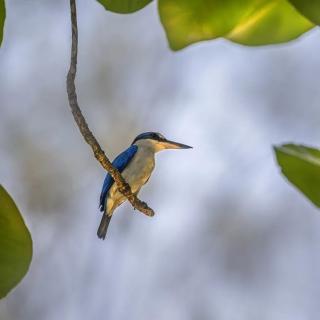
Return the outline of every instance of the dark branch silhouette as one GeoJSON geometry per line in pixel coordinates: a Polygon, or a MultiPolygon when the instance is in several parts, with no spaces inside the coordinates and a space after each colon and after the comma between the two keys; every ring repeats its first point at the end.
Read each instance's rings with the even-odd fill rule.
{"type": "Polygon", "coordinates": [[[83,137],[92,149],[95,157],[97,159],[104,169],[108,171],[118,186],[120,192],[129,200],[133,207],[149,216],[153,216],[154,212],[148,205],[137,198],[135,194],[133,194],[129,185],[124,179],[116,168],[113,167],[112,164],[105,154],[101,147],[89,128],[78,104],[75,84],[75,80],[77,68],[78,38],[77,18],[76,5],[76,0],[70,0],[72,35],[71,57],[70,68],[67,77],[67,90],[69,103],[75,122],[76,122],[83,137]]]}

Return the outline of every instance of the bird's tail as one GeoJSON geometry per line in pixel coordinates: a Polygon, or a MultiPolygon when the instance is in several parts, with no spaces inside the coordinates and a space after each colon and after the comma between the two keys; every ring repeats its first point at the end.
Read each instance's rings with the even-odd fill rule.
{"type": "Polygon", "coordinates": [[[105,213],[104,213],[101,220],[99,227],[97,231],[97,235],[100,239],[104,240],[106,236],[107,231],[112,215],[110,215],[110,216],[105,213]]]}

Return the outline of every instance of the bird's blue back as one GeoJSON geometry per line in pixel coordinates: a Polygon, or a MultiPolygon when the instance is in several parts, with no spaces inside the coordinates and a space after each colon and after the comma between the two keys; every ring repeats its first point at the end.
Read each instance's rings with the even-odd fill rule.
{"type": "MultiPolygon", "coordinates": [[[[118,169],[120,173],[121,172],[122,172],[130,162],[139,148],[135,145],[131,145],[130,147],[116,157],[112,163],[114,167],[118,169]]],[[[100,197],[100,204],[99,206],[101,211],[105,211],[106,203],[106,198],[109,191],[114,182],[114,181],[110,174],[108,173],[105,178],[102,189],[100,197]]]]}

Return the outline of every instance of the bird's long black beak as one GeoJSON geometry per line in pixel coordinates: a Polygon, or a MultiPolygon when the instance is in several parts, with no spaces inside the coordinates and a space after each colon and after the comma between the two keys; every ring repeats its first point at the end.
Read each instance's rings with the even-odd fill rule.
{"type": "Polygon", "coordinates": [[[172,141],[166,139],[162,141],[161,142],[161,143],[164,147],[166,149],[188,149],[193,148],[193,147],[180,143],[172,141]]]}

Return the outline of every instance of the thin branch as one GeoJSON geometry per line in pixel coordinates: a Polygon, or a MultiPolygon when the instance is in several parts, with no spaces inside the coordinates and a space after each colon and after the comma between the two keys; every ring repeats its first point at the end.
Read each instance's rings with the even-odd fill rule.
{"type": "Polygon", "coordinates": [[[133,194],[129,185],[124,179],[116,168],[113,167],[112,164],[103,151],[98,142],[90,130],[78,104],[75,84],[75,80],[77,68],[78,37],[78,35],[76,5],[76,0],[70,0],[72,35],[71,57],[70,68],[67,77],[67,90],[69,103],[75,122],[76,122],[83,137],[92,149],[95,157],[100,163],[104,169],[108,171],[118,186],[119,191],[129,200],[133,207],[149,216],[153,216],[154,212],[148,205],[137,198],[135,194],[133,194]]]}

